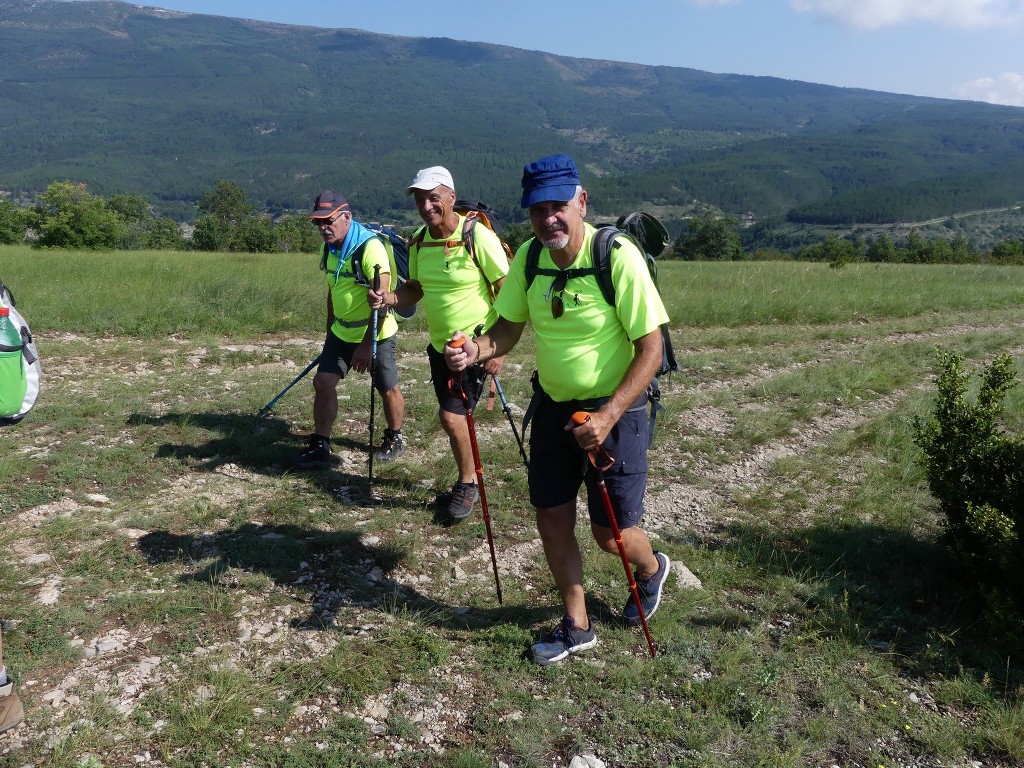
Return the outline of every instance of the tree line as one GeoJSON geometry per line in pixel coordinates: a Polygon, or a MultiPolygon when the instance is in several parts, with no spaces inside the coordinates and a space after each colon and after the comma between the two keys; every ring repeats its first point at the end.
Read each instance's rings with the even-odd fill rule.
{"type": "MultiPolygon", "coordinates": [[[[223,179],[201,196],[197,204],[199,215],[191,230],[168,217],[155,215],[147,198],[137,194],[116,194],[106,200],[89,192],[84,184],[65,181],[51,183],[32,208],[21,208],[10,200],[0,199],[0,243],[13,244],[29,241],[33,246],[87,250],[195,250],[221,252],[316,252],[322,241],[319,231],[310,225],[305,214],[287,213],[275,218],[257,210],[239,185],[223,179]]],[[[901,241],[885,233],[873,239],[831,234],[821,241],[786,250],[744,244],[744,229],[738,219],[709,212],[685,220],[683,230],[663,257],[687,260],[807,260],[841,264],[858,261],[898,263],[975,263],[988,262],[1024,265],[1024,239],[1003,239],[987,251],[979,249],[961,237],[927,239],[914,229],[901,241]]],[[[508,224],[501,234],[514,250],[531,235],[528,223],[508,224]]]]}
{"type": "Polygon", "coordinates": [[[1006,239],[997,241],[989,251],[979,249],[960,236],[949,239],[945,237],[925,238],[915,228],[901,241],[885,233],[872,240],[851,235],[842,237],[831,233],[822,241],[785,251],[767,247],[748,248],[744,246],[741,224],[737,218],[706,213],[688,220],[686,229],[673,243],[673,256],[685,260],[790,260],[821,261],[836,265],[859,261],[882,263],[994,263],[1024,265],[1024,239],[1006,239]]]}

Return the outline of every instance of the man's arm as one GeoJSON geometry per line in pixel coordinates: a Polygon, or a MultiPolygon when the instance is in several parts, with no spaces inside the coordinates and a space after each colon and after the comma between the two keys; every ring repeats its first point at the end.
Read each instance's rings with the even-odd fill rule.
{"type": "MultiPolygon", "coordinates": [[[[372,352],[373,326],[371,314],[364,333],[364,337],[354,351],[351,365],[357,372],[365,372],[369,370],[371,365],[372,352]]],[[[380,281],[380,292],[386,294],[390,284],[390,273],[381,273],[379,277],[380,281]]],[[[368,290],[368,303],[371,303],[372,286],[368,290]]],[[[379,310],[371,309],[371,313],[379,310]]]]}
{"type": "Polygon", "coordinates": [[[452,371],[461,371],[473,364],[480,363],[503,357],[513,348],[520,338],[525,327],[525,322],[516,323],[500,317],[487,333],[472,339],[459,332],[455,333],[455,338],[463,337],[467,340],[458,348],[446,345],[444,351],[446,362],[452,371]]]}
{"type": "Polygon", "coordinates": [[[380,291],[368,291],[368,301],[372,309],[377,309],[393,307],[406,307],[414,305],[423,298],[423,290],[419,281],[410,279],[393,291],[389,291],[382,287],[380,291]]]}
{"type": "Polygon", "coordinates": [[[590,419],[584,424],[577,426],[570,422],[566,429],[572,429],[581,448],[586,451],[594,450],[601,446],[613,427],[630,406],[634,403],[647,388],[662,363],[662,331],[658,328],[633,342],[636,353],[623,378],[607,403],[591,415],[590,419]]]}

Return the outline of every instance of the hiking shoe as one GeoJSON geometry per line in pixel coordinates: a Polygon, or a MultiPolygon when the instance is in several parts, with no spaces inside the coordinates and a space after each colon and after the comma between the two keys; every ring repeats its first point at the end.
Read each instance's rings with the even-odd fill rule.
{"type": "Polygon", "coordinates": [[[0,687],[0,734],[15,727],[24,720],[24,711],[23,706],[18,696],[13,691],[14,687],[12,681],[0,687]]]}
{"type": "Polygon", "coordinates": [[[533,645],[531,649],[534,661],[539,665],[546,666],[559,662],[571,654],[591,649],[596,645],[597,641],[593,616],[588,617],[590,625],[588,629],[584,630],[575,627],[572,617],[565,616],[560,623],[549,635],[533,645]]]}
{"type": "Polygon", "coordinates": [[[315,434],[310,436],[308,448],[293,458],[292,463],[297,469],[327,469],[331,464],[331,453],[328,440],[315,434]]]}
{"type": "Polygon", "coordinates": [[[469,516],[478,497],[478,489],[476,483],[468,483],[456,482],[452,489],[447,507],[447,513],[452,520],[461,521],[469,516]]]}
{"type": "MultiPolygon", "coordinates": [[[[663,586],[669,574],[671,566],[669,558],[665,554],[655,551],[654,553],[659,562],[659,569],[654,576],[644,580],[634,578],[643,608],[644,616],[649,619],[657,610],[661,603],[663,586]]],[[[628,623],[635,625],[642,623],[631,590],[622,614],[628,623]]]]}
{"type": "Polygon", "coordinates": [[[381,463],[387,463],[392,461],[398,457],[405,449],[405,444],[401,431],[393,431],[386,428],[384,432],[384,436],[380,448],[375,450],[374,456],[375,460],[381,463]]]}

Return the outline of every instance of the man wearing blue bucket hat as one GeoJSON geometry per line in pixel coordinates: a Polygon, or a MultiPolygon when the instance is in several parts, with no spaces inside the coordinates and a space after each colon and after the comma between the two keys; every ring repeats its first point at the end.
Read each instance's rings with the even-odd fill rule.
{"type": "Polygon", "coordinates": [[[453,370],[507,354],[519,339],[528,320],[533,325],[536,347],[536,404],[530,434],[529,490],[547,562],[560,592],[565,614],[556,628],[531,648],[535,662],[545,666],[596,646],[596,631],[585,602],[582,555],[575,533],[576,499],[581,485],[586,484],[592,535],[602,550],[618,554],[633,567],[640,607],[630,592],[623,613],[629,623],[644,623],[659,608],[670,565],[667,555],[654,551],[646,534],[639,527],[646,485],[648,432],[646,388],[663,360],[660,326],[669,319],[642,255],[626,238],[617,239],[611,260],[611,278],[616,290],[614,307],[603,298],[590,248],[597,230],[586,222],[587,196],[572,157],[555,153],[524,166],[521,205],[528,210],[532,229],[541,246],[534,276],[526,273],[531,240],[519,249],[495,305],[499,318],[484,335],[446,346],[445,359],[453,370]],[[587,458],[602,451],[616,462],[598,470],[587,458]]]}

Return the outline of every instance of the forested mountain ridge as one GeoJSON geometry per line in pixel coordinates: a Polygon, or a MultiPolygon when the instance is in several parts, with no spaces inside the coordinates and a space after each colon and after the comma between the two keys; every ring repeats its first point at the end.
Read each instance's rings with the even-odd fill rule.
{"type": "Polygon", "coordinates": [[[671,68],[571,58],[493,45],[293,26],[171,12],[113,1],[0,0],[0,188],[22,198],[41,192],[52,179],[83,181],[97,194],[142,193],[162,211],[189,218],[193,202],[219,179],[235,181],[272,212],[306,208],[315,192],[326,185],[343,188],[362,214],[391,219],[414,215],[401,191],[417,168],[440,163],[452,169],[462,196],[486,199],[507,217],[518,216],[518,184],[522,163],[556,150],[576,156],[598,214],[654,205],[669,219],[688,210],[695,200],[729,213],[812,221],[878,221],[939,216],[1024,200],[1024,109],[671,68]]]}

